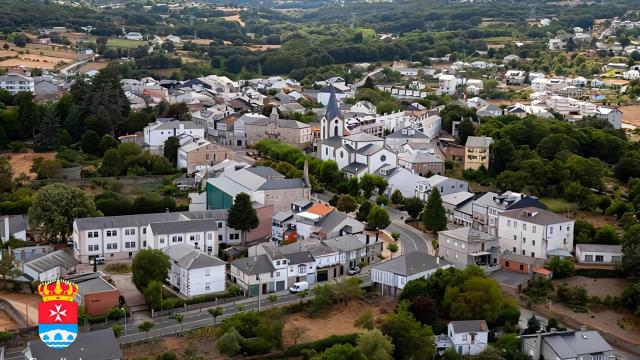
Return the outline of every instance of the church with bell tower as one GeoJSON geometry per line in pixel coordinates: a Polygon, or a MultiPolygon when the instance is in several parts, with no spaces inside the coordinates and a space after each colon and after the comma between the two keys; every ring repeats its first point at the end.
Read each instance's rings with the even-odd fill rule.
{"type": "Polygon", "coordinates": [[[329,101],[326,108],[325,113],[321,120],[321,140],[325,140],[334,137],[344,137],[345,122],[344,118],[340,112],[337,100],[333,87],[330,95],[329,101]]]}

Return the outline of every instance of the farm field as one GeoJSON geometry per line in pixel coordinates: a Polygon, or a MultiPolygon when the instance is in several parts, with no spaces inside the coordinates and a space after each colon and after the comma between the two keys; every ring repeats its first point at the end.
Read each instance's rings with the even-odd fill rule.
{"type": "Polygon", "coordinates": [[[79,54],[72,49],[58,46],[33,44],[27,44],[25,48],[20,48],[4,41],[0,41],[0,47],[9,44],[9,50],[0,50],[0,58],[4,58],[0,63],[0,68],[9,68],[19,66],[24,66],[28,68],[40,68],[50,70],[54,69],[60,65],[70,63],[79,58],[79,54]]]}
{"type": "Polygon", "coordinates": [[[126,48],[134,48],[138,46],[142,46],[147,44],[147,42],[143,40],[131,40],[120,38],[109,38],[107,44],[107,46],[113,47],[126,48]]]}

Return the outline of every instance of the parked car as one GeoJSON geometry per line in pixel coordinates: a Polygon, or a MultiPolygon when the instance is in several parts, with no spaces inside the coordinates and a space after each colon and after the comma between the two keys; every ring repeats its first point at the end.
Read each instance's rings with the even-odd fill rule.
{"type": "Polygon", "coordinates": [[[295,293],[299,293],[305,291],[309,289],[309,284],[305,281],[301,281],[303,282],[297,282],[292,285],[289,290],[292,294],[295,293]]]}
{"type": "Polygon", "coordinates": [[[105,258],[103,257],[96,257],[98,258],[91,259],[89,263],[91,264],[89,265],[95,265],[93,264],[102,265],[105,263],[105,258]]]}
{"type": "Polygon", "coordinates": [[[360,273],[361,272],[361,268],[357,266],[354,266],[348,270],[348,274],[351,275],[355,275],[360,273]]]}

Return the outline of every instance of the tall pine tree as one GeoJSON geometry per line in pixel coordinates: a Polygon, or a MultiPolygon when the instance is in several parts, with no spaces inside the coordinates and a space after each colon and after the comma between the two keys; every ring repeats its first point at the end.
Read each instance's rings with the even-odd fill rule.
{"type": "Polygon", "coordinates": [[[440,194],[437,188],[434,188],[428,198],[428,200],[424,210],[422,213],[422,222],[427,230],[437,233],[438,231],[445,230],[447,226],[447,222],[446,213],[442,201],[440,194]]]}
{"type": "Polygon", "coordinates": [[[246,232],[259,226],[259,220],[256,211],[252,205],[250,196],[245,193],[240,193],[235,196],[234,203],[228,210],[228,225],[232,228],[241,231],[241,244],[246,244],[246,232]]]}
{"type": "Polygon", "coordinates": [[[43,116],[39,128],[39,132],[35,137],[35,151],[49,151],[55,149],[57,144],[60,133],[60,119],[58,118],[56,108],[52,105],[45,105],[43,108],[43,116]]]}

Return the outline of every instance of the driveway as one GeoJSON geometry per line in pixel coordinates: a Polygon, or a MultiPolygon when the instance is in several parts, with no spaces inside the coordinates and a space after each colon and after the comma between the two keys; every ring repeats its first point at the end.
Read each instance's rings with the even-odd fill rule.
{"type": "Polygon", "coordinates": [[[131,312],[131,315],[134,321],[140,319],[144,320],[150,318],[147,305],[142,294],[133,283],[131,274],[112,274],[111,278],[120,292],[120,295],[124,296],[125,300],[131,312]]]}

